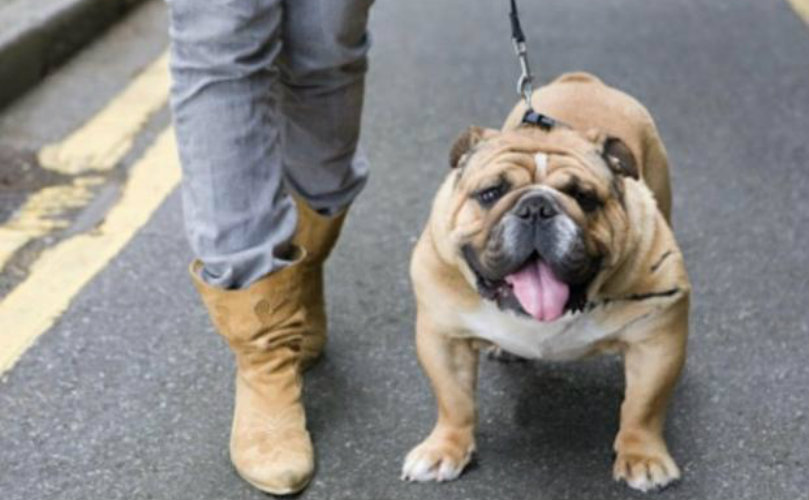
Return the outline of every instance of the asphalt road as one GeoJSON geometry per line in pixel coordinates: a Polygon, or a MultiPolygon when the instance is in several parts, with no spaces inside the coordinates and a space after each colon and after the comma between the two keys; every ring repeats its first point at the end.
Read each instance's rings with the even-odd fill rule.
{"type": "MultiPolygon", "coordinates": [[[[658,495],[665,499],[799,499],[809,492],[809,278],[809,30],[784,2],[752,0],[653,2],[571,0],[564,2],[521,2],[533,63],[542,81],[568,70],[588,70],[643,100],[655,116],[673,163],[675,229],[694,285],[688,365],[674,398],[667,429],[670,448],[685,474],[682,482],[658,495]]],[[[611,451],[623,385],[619,360],[609,357],[567,364],[483,362],[480,387],[479,454],[475,464],[457,481],[445,484],[409,484],[398,480],[403,454],[430,430],[435,404],[415,359],[413,336],[414,311],[406,271],[409,252],[427,216],[431,197],[447,170],[447,153],[453,137],[469,124],[498,126],[513,104],[516,69],[508,37],[506,2],[459,0],[379,1],[371,16],[374,41],[362,140],[374,167],[372,180],[355,206],[327,273],[332,335],[326,358],[306,376],[308,416],[318,455],[317,477],[300,499],[633,498],[643,496],[611,481],[611,451]]],[[[184,271],[190,256],[182,232],[179,197],[175,192],[125,250],[77,296],[71,307],[0,383],[0,498],[109,499],[264,498],[238,478],[227,459],[233,364],[224,343],[215,335],[184,271]]],[[[164,7],[150,1],[123,27],[68,66],[0,120],[6,139],[23,149],[32,148],[67,129],[126,82],[129,67],[150,60],[165,42],[164,7]]]]}

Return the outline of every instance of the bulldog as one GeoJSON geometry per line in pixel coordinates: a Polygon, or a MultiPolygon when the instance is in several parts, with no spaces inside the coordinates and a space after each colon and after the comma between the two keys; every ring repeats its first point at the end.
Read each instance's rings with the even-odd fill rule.
{"type": "Polygon", "coordinates": [[[649,112],[637,100],[586,73],[571,73],[534,92],[532,108],[559,121],[549,129],[521,122],[527,106],[517,104],[500,130],[471,127],[458,138],[450,151],[451,170],[436,195],[428,223],[413,251],[410,272],[417,303],[416,340],[419,360],[432,385],[438,408],[437,423],[424,441],[409,452],[403,464],[402,478],[414,481],[447,481],[459,476],[475,450],[476,401],[475,396],[479,350],[492,345],[523,358],[569,360],[611,351],[623,354],[626,384],[614,449],[613,478],[641,491],[662,488],[681,476],[662,435],[666,408],[684,362],[688,325],[690,285],[681,253],[670,228],[671,196],[666,152],[649,112]]]}

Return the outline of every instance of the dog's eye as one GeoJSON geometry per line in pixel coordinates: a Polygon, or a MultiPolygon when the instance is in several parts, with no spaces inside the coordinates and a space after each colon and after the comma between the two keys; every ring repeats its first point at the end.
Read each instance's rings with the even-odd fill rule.
{"type": "Polygon", "coordinates": [[[504,182],[501,182],[500,184],[479,190],[474,195],[478,202],[485,207],[488,207],[492,205],[506,193],[508,185],[504,182]]]}
{"type": "Polygon", "coordinates": [[[568,194],[576,201],[584,212],[593,212],[601,205],[601,201],[594,192],[580,189],[571,189],[568,194]]]}

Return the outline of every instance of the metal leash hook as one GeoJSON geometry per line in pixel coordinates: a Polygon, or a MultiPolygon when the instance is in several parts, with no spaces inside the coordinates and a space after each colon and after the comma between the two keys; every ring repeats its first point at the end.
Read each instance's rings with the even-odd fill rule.
{"type": "Polygon", "coordinates": [[[521,74],[518,80],[517,87],[518,94],[524,101],[529,110],[532,109],[531,100],[531,96],[533,92],[533,79],[527,57],[527,50],[524,33],[522,31],[516,4],[516,0],[511,0],[511,11],[509,15],[511,21],[512,35],[512,42],[521,67],[521,74]]]}
{"type": "Polygon", "coordinates": [[[527,58],[527,54],[525,42],[516,42],[515,40],[514,44],[521,68],[521,74],[518,80],[517,87],[518,94],[522,97],[526,105],[530,110],[532,108],[531,99],[533,91],[533,77],[531,73],[527,58]]]}
{"type": "Polygon", "coordinates": [[[524,101],[527,109],[522,119],[523,123],[537,126],[545,130],[549,130],[559,123],[554,119],[541,113],[536,112],[533,108],[532,102],[533,86],[533,77],[531,73],[527,57],[527,51],[524,34],[521,28],[518,11],[517,12],[516,0],[511,0],[511,11],[509,15],[511,21],[512,35],[512,40],[515,51],[518,57],[521,69],[521,73],[517,85],[517,90],[518,94],[524,101]]]}

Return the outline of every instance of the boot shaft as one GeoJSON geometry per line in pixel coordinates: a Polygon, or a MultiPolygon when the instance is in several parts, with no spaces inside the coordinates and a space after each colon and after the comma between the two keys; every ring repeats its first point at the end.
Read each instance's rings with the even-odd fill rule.
{"type": "Polygon", "coordinates": [[[347,209],[332,217],[324,216],[313,209],[304,201],[298,197],[294,196],[298,214],[298,224],[293,240],[294,244],[306,250],[307,254],[305,261],[309,267],[322,265],[332,250],[338,238],[347,214],[347,209]]]}

